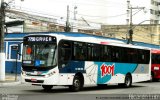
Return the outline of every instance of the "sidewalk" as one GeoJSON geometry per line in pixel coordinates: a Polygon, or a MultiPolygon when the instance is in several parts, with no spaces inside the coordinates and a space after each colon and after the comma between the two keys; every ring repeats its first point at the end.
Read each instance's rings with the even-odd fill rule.
{"type": "Polygon", "coordinates": [[[12,86],[16,85],[21,84],[21,78],[20,74],[16,75],[18,76],[16,77],[15,73],[5,73],[5,81],[0,81],[0,87],[3,86],[12,86]]]}

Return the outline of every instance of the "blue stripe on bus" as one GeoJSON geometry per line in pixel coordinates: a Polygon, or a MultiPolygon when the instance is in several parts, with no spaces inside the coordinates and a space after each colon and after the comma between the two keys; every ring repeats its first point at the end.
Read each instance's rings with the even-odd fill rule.
{"type": "Polygon", "coordinates": [[[117,74],[124,74],[124,75],[128,73],[128,72],[133,73],[137,67],[138,66],[137,64],[133,64],[129,63],[128,64],[124,63],[117,63],[109,62],[105,63],[99,62],[94,63],[98,65],[98,74],[97,78],[98,76],[97,80],[97,84],[103,84],[109,81],[112,77],[113,76],[117,74]]]}
{"type": "MultiPolygon", "coordinates": [[[[109,81],[112,77],[113,76],[118,75],[116,74],[120,74],[127,75],[125,74],[130,73],[132,74],[136,69],[138,65],[139,64],[129,63],[122,63],[106,62],[93,62],[95,63],[93,64],[98,66],[97,80],[97,84],[103,84],[109,81]]],[[[64,68],[60,68],[60,73],[75,73],[77,72],[86,73],[86,71],[87,67],[91,67],[89,66],[85,66],[85,61],[70,61],[64,68]]],[[[90,73],[93,69],[95,68],[91,68],[90,73]]],[[[89,74],[88,72],[87,74],[89,74]]]]}
{"type": "Polygon", "coordinates": [[[85,73],[85,68],[84,70],[85,62],[86,61],[70,61],[64,66],[66,67],[62,68],[59,69],[60,73],[74,73],[78,72],[85,73]]]}

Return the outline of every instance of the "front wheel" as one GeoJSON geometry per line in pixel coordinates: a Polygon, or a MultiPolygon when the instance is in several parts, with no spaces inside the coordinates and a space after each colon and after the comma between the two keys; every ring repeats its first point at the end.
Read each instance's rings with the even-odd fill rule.
{"type": "Polygon", "coordinates": [[[43,89],[47,91],[51,90],[53,87],[53,85],[42,85],[43,89]]]}
{"type": "Polygon", "coordinates": [[[77,76],[75,76],[73,82],[74,83],[70,86],[69,87],[71,91],[76,92],[80,90],[83,86],[81,82],[79,77],[77,76]]]}

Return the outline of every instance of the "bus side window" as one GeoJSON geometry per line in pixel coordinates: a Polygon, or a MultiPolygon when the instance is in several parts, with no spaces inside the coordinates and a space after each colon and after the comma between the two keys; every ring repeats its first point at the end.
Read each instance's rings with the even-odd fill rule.
{"type": "Polygon", "coordinates": [[[101,61],[111,61],[111,47],[107,45],[103,45],[101,46],[100,57],[101,61]]]}
{"type": "Polygon", "coordinates": [[[150,52],[148,50],[144,50],[143,52],[144,58],[144,63],[147,64],[149,63],[150,59],[149,60],[150,56],[150,52]]]}
{"type": "Polygon", "coordinates": [[[138,62],[144,64],[150,63],[149,62],[149,58],[150,54],[149,51],[145,50],[138,50],[138,56],[139,54],[138,60],[139,58],[138,62]]]}
{"type": "Polygon", "coordinates": [[[87,48],[86,43],[82,42],[74,42],[73,45],[73,60],[81,60],[79,61],[83,60],[86,60],[86,56],[87,48]]]}
{"type": "Polygon", "coordinates": [[[118,60],[118,55],[119,57],[117,50],[118,48],[116,46],[112,46],[111,50],[112,50],[111,54],[112,58],[111,56],[112,61],[111,59],[112,62],[117,62],[118,60]]]}
{"type": "Polygon", "coordinates": [[[100,45],[96,44],[94,44],[93,47],[93,60],[95,61],[99,61],[100,59],[100,45]]]}
{"type": "Polygon", "coordinates": [[[137,50],[135,49],[128,48],[127,51],[126,50],[128,57],[127,55],[128,63],[137,63],[137,50]]]}
{"type": "Polygon", "coordinates": [[[59,49],[58,53],[59,52],[58,54],[60,55],[58,55],[59,59],[58,61],[60,62],[58,63],[60,68],[65,67],[68,63],[71,58],[71,42],[70,41],[66,41],[62,40],[61,42],[60,40],[59,49]]]}

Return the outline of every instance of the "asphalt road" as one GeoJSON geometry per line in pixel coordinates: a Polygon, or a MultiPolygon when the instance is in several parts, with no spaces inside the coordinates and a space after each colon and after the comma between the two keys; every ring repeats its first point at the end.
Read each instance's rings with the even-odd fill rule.
{"type": "MultiPolygon", "coordinates": [[[[121,99],[121,97],[129,97],[130,100],[131,99],[138,99],[141,97],[142,100],[143,98],[146,100],[146,98],[155,99],[160,99],[160,82],[143,82],[141,83],[135,83],[129,88],[123,88],[116,85],[110,85],[105,88],[101,88],[101,89],[96,86],[92,86],[88,87],[85,86],[83,90],[78,92],[70,92],[68,88],[69,87],[59,87],[61,86],[53,87],[54,88],[50,91],[45,91],[39,86],[34,86],[26,84],[21,84],[14,86],[1,86],[0,89],[0,100],[1,100],[2,97],[2,100],[53,100],[53,98],[55,98],[54,100],[64,100],[62,99],[69,100],[107,100],[109,96],[110,97],[116,97],[116,99],[121,99]],[[7,98],[12,98],[10,99],[5,99],[7,98]]],[[[122,98],[123,100],[128,99],[128,98],[122,98]]]]}

